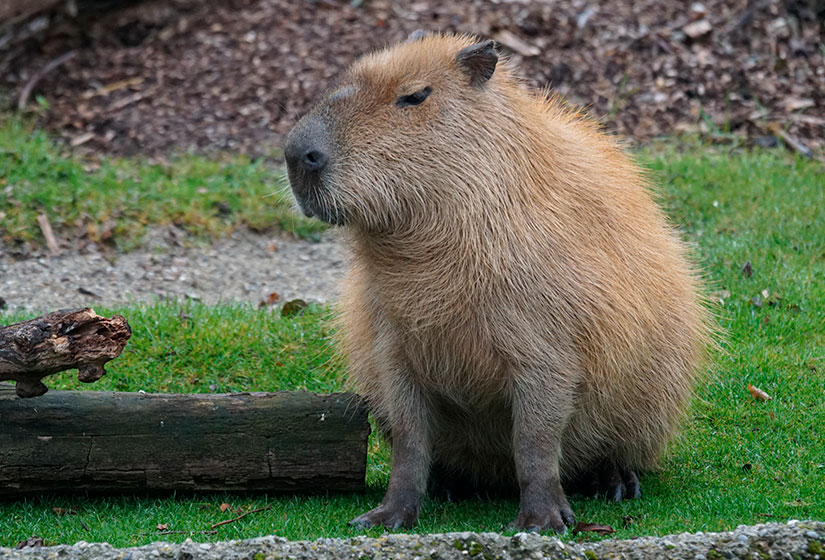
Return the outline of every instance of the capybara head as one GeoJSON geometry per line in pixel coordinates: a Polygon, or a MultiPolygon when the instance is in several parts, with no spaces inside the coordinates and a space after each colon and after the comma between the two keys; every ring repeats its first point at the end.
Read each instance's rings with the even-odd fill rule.
{"type": "Polygon", "coordinates": [[[511,79],[505,68],[497,70],[498,56],[492,41],[476,42],[470,37],[415,34],[399,46],[362,57],[343,75],[338,86],[331,89],[292,130],[287,139],[285,154],[291,187],[304,213],[333,224],[349,226],[372,232],[391,231],[414,226],[421,219],[432,219],[445,203],[454,209],[472,203],[471,182],[466,175],[479,173],[479,163],[491,170],[491,145],[495,141],[497,125],[489,115],[502,116],[495,81],[511,79]]]}

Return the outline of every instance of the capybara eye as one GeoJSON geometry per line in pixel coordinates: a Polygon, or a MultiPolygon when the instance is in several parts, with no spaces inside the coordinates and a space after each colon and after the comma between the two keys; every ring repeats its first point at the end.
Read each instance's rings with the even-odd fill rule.
{"type": "Polygon", "coordinates": [[[429,85],[421,90],[411,94],[400,97],[395,104],[399,107],[406,107],[420,104],[431,94],[432,89],[429,85]]]}

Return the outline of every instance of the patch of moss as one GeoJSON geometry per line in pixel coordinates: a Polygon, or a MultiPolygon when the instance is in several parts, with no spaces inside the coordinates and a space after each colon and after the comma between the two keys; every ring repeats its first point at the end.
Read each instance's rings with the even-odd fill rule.
{"type": "Polygon", "coordinates": [[[467,546],[467,550],[470,556],[475,556],[483,552],[483,546],[480,542],[474,541],[470,541],[467,546]]]}
{"type": "Polygon", "coordinates": [[[707,555],[706,554],[707,560],[724,560],[724,557],[718,550],[714,549],[709,549],[707,555]]]}

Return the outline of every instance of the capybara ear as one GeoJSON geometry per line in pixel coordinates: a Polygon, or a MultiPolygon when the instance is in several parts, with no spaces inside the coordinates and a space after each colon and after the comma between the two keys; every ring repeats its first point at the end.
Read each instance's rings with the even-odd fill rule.
{"type": "Polygon", "coordinates": [[[457,55],[456,59],[460,67],[469,78],[471,86],[480,87],[492,77],[498,60],[498,54],[495,48],[495,43],[491,40],[487,40],[467,47],[461,50],[457,55]]]}
{"type": "Polygon", "coordinates": [[[423,29],[417,29],[410,34],[405,42],[410,43],[415,42],[424,38],[431,34],[423,29]]]}

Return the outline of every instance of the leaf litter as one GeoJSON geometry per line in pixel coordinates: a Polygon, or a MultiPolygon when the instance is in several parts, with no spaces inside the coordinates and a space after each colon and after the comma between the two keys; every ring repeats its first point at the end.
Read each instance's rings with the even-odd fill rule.
{"type": "Polygon", "coordinates": [[[469,33],[495,38],[531,86],[550,86],[572,103],[586,108],[610,130],[637,141],[683,132],[698,133],[717,140],[787,147],[804,154],[823,154],[825,144],[825,49],[821,48],[823,16],[805,2],[704,0],[687,6],[683,1],[563,0],[552,2],[453,0],[406,3],[391,0],[296,2],[284,0],[230,0],[216,4],[197,0],[133,3],[127,7],[77,19],[55,13],[46,29],[21,27],[0,55],[0,86],[12,101],[34,75],[63,54],[73,51],[77,54],[38,82],[27,107],[38,115],[38,123],[86,150],[122,155],[141,153],[161,156],[171,151],[271,153],[310,104],[358,55],[403,39],[416,29],[469,33]]]}

